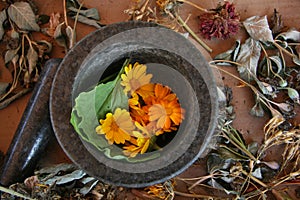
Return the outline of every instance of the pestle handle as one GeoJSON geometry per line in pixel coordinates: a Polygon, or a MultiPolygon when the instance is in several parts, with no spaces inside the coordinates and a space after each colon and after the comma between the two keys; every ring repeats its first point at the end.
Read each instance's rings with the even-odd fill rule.
{"type": "Polygon", "coordinates": [[[22,181],[33,173],[38,161],[43,155],[45,149],[49,141],[55,137],[52,129],[49,111],[49,98],[52,82],[60,63],[62,59],[51,59],[46,62],[39,80],[34,89],[31,97],[28,103],[13,139],[6,154],[3,166],[0,175],[0,185],[8,186],[14,183],[22,181]]]}

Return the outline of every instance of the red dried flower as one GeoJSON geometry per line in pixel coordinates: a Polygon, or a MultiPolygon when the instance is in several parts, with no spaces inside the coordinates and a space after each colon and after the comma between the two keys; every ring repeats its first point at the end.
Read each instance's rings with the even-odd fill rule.
{"type": "Polygon", "coordinates": [[[229,3],[226,0],[222,6],[220,2],[216,9],[212,9],[210,13],[205,13],[199,17],[200,32],[201,32],[204,38],[209,39],[213,38],[213,37],[225,39],[229,38],[232,35],[236,34],[239,30],[240,26],[239,27],[240,21],[239,23],[240,18],[238,13],[235,12],[235,7],[233,3],[229,3]]]}

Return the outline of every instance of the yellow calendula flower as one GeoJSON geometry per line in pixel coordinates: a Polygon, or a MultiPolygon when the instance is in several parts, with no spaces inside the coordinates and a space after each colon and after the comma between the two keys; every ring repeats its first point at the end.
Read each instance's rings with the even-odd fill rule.
{"type": "Polygon", "coordinates": [[[151,77],[152,79],[152,74],[146,74],[146,72],[147,66],[142,64],[136,63],[135,63],[133,67],[132,64],[130,64],[125,67],[125,74],[122,74],[121,76],[122,82],[121,80],[121,85],[125,87],[124,90],[125,93],[131,92],[129,93],[131,94],[136,91],[136,90],[142,86],[147,84],[150,83],[151,77]]]}
{"type": "Polygon", "coordinates": [[[98,120],[100,121],[100,125],[96,128],[96,132],[99,134],[105,134],[105,136],[109,143],[110,144],[116,143],[117,144],[124,144],[126,140],[130,140],[131,139],[130,135],[135,128],[129,113],[126,109],[123,109],[117,108],[114,113],[115,114],[109,113],[106,114],[106,118],[104,119],[98,120]]]}
{"type": "Polygon", "coordinates": [[[139,131],[133,131],[133,136],[130,141],[130,142],[132,144],[126,145],[122,148],[124,149],[123,153],[127,156],[131,157],[135,157],[138,153],[143,154],[148,150],[150,143],[150,141],[152,134],[151,135],[152,130],[148,130],[148,127],[145,127],[140,124],[141,123],[135,122],[135,125],[138,130],[139,128],[139,131]]]}

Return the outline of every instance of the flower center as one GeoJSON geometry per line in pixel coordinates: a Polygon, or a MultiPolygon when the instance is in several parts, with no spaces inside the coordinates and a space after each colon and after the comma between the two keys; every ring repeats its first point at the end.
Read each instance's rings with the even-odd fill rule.
{"type": "Polygon", "coordinates": [[[114,121],[112,121],[111,125],[111,129],[112,131],[117,132],[119,128],[118,124],[114,121]]]}

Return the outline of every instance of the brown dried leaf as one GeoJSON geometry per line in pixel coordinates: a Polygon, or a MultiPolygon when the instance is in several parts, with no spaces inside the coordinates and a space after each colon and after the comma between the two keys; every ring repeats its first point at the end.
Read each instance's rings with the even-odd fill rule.
{"type": "Polygon", "coordinates": [[[66,23],[62,22],[64,23],[60,23],[56,28],[54,34],[54,36],[53,36],[56,41],[58,44],[66,49],[67,49],[66,39],[62,32],[62,26],[66,23]]]}
{"type": "Polygon", "coordinates": [[[0,82],[0,96],[6,93],[6,90],[9,84],[9,83],[4,82],[0,82]]]}
{"type": "Polygon", "coordinates": [[[269,27],[268,23],[267,18],[266,16],[261,17],[259,16],[252,16],[244,21],[243,24],[249,34],[254,40],[266,42],[272,42],[273,44],[274,40],[272,34],[272,32],[269,27]]]}
{"type": "Polygon", "coordinates": [[[49,28],[47,28],[45,32],[47,32],[45,33],[52,37],[54,37],[54,34],[56,29],[60,22],[59,23],[60,18],[60,14],[58,13],[52,13],[50,16],[49,24],[49,28]]]}
{"type": "Polygon", "coordinates": [[[38,59],[38,55],[34,48],[32,47],[34,46],[30,46],[30,48],[28,50],[26,57],[28,61],[29,67],[29,74],[31,74],[36,67],[36,66],[38,59]]]}
{"type": "Polygon", "coordinates": [[[7,11],[10,18],[20,29],[30,31],[39,31],[40,29],[39,25],[36,22],[35,14],[34,13],[29,3],[25,2],[16,2],[13,4],[11,4],[7,11]]]}
{"type": "Polygon", "coordinates": [[[257,77],[256,76],[257,68],[261,52],[261,47],[258,41],[253,39],[254,38],[248,38],[242,46],[241,46],[239,54],[237,58],[236,62],[240,63],[243,66],[238,66],[238,70],[242,79],[249,81],[253,80],[253,76],[257,77]]]}
{"type": "Polygon", "coordinates": [[[2,38],[5,32],[4,31],[3,24],[4,22],[7,18],[6,14],[6,10],[4,10],[0,12],[0,40],[2,40],[2,38]]]}
{"type": "Polygon", "coordinates": [[[32,190],[35,186],[38,182],[39,184],[39,180],[37,176],[32,176],[27,178],[26,178],[24,182],[25,186],[29,189],[32,190]]]}

